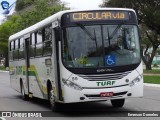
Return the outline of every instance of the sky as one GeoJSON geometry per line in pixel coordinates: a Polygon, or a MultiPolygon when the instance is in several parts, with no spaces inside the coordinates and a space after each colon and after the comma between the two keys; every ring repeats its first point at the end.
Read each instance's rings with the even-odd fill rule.
{"type": "Polygon", "coordinates": [[[99,4],[101,4],[103,0],[60,0],[65,2],[68,3],[68,7],[70,7],[72,9],[91,9],[98,8],[99,4]]]}
{"type": "MultiPolygon", "coordinates": [[[[99,4],[101,4],[103,0],[60,0],[63,2],[67,3],[67,7],[71,8],[72,9],[91,9],[98,8],[99,4]]],[[[0,24],[4,18],[5,18],[3,14],[1,14],[3,11],[2,6],[1,8],[1,4],[0,7],[0,24]]],[[[17,0],[0,0],[0,3],[3,1],[5,1],[9,2],[10,5],[16,1],[17,0]]],[[[13,9],[11,13],[14,11],[13,9]]]]}

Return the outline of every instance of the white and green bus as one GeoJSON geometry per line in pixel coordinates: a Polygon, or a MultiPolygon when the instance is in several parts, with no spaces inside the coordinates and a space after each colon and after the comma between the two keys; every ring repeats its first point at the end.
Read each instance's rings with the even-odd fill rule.
{"type": "Polygon", "coordinates": [[[41,21],[36,24],[21,31],[9,37],[9,54],[10,76],[11,86],[16,90],[21,93],[24,99],[34,97],[49,100],[53,111],[58,110],[59,104],[85,102],[98,101],[111,100],[111,104],[115,107],[123,107],[126,98],[137,97],[143,97],[143,78],[142,61],[140,55],[140,51],[139,32],[136,14],[134,10],[130,9],[114,8],[103,8],[105,9],[87,10],[73,10],[61,11],[41,21]]]}

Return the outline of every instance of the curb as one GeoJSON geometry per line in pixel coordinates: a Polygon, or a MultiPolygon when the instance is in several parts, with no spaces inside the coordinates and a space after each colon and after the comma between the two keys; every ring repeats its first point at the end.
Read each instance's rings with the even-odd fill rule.
{"type": "Polygon", "coordinates": [[[160,84],[156,84],[144,83],[144,86],[155,87],[159,87],[160,89],[160,84]]]}
{"type": "Polygon", "coordinates": [[[6,73],[10,71],[4,71],[0,70],[0,72],[6,72],[6,73]]]}
{"type": "Polygon", "coordinates": [[[144,76],[160,76],[160,74],[156,74],[148,73],[143,73],[144,76]]]}

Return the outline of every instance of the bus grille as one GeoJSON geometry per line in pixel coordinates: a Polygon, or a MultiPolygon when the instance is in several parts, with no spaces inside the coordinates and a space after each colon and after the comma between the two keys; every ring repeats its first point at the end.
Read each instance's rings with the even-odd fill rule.
{"type": "Polygon", "coordinates": [[[115,73],[109,74],[105,74],[91,75],[85,75],[79,74],[79,76],[90,81],[103,81],[112,80],[116,80],[121,79],[126,76],[130,73],[132,72],[130,71],[126,71],[128,72],[115,73]]]}

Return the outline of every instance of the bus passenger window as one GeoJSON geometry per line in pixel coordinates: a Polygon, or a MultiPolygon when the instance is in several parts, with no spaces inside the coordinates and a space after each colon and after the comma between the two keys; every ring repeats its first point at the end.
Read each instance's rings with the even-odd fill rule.
{"type": "Polygon", "coordinates": [[[36,38],[35,33],[32,33],[31,37],[30,46],[30,57],[35,57],[35,38],[36,40],[35,36],[36,38]]]}
{"type": "Polygon", "coordinates": [[[36,38],[37,36],[36,43],[41,43],[42,41],[42,30],[39,30],[36,35],[37,35],[36,38]]]}
{"type": "Polygon", "coordinates": [[[19,52],[19,59],[23,59],[24,57],[24,47],[23,38],[20,38],[20,40],[19,47],[20,45],[19,52]]]}
{"type": "Polygon", "coordinates": [[[45,28],[44,31],[45,31],[44,38],[44,47],[43,56],[47,56],[52,54],[52,46],[51,48],[52,44],[52,26],[49,26],[45,28]]]}
{"type": "Polygon", "coordinates": [[[45,56],[53,54],[52,53],[52,41],[48,41],[44,42],[44,51],[43,55],[45,56]]]}
{"type": "Polygon", "coordinates": [[[14,59],[19,59],[19,44],[18,46],[19,42],[18,38],[15,42],[15,46],[14,55],[14,59]]]}
{"type": "Polygon", "coordinates": [[[43,48],[42,45],[43,47],[42,43],[40,43],[36,45],[36,56],[41,56],[42,54],[43,49],[42,51],[43,48]]]}
{"type": "Polygon", "coordinates": [[[42,56],[43,49],[42,38],[42,30],[39,30],[36,35],[36,39],[37,37],[36,42],[36,56],[42,56]]]}
{"type": "Polygon", "coordinates": [[[50,25],[51,26],[47,26],[44,30],[44,34],[45,38],[44,36],[44,41],[51,41],[52,37],[52,26],[50,25]]]}
{"type": "Polygon", "coordinates": [[[10,49],[9,56],[11,62],[13,59],[13,54],[14,46],[14,42],[13,40],[10,44],[10,49]]]}

